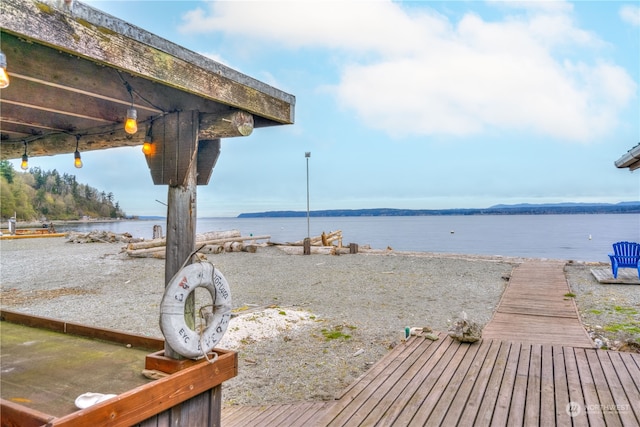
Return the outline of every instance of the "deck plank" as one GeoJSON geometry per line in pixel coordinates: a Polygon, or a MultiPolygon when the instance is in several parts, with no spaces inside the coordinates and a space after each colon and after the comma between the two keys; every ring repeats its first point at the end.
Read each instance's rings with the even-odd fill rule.
{"type": "Polygon", "coordinates": [[[627,396],[619,378],[610,356],[610,352],[597,352],[596,355],[599,361],[606,379],[607,384],[615,406],[608,408],[604,408],[605,410],[615,412],[620,418],[622,425],[627,426],[633,426],[638,425],[638,421],[632,411],[625,407],[627,400],[627,396]]]}
{"type": "Polygon", "coordinates": [[[524,426],[540,426],[540,401],[541,379],[542,353],[542,346],[539,344],[530,344],[530,351],[529,368],[527,380],[527,389],[525,401],[525,411],[523,423],[524,426]]]}
{"type": "Polygon", "coordinates": [[[604,371],[600,360],[595,352],[587,352],[586,355],[596,387],[599,401],[599,405],[597,410],[603,413],[606,425],[609,427],[613,426],[614,427],[621,426],[622,422],[619,415],[619,411],[611,411],[608,409],[616,406],[610,389],[608,386],[604,371]]]}
{"type": "Polygon", "coordinates": [[[421,357],[402,375],[396,378],[396,379],[388,390],[380,400],[376,400],[362,409],[368,410],[368,414],[360,414],[367,416],[363,421],[364,424],[375,422],[380,419],[384,419],[383,425],[394,422],[398,414],[403,409],[403,402],[408,399],[415,391],[415,387],[411,387],[411,384],[420,385],[420,379],[424,377],[425,372],[429,373],[433,367],[442,356],[442,354],[448,350],[450,346],[445,344],[437,348],[435,352],[431,353],[425,357],[421,357]]]}
{"type": "Polygon", "coordinates": [[[567,405],[570,401],[569,396],[569,392],[566,373],[565,360],[563,349],[561,346],[552,346],[554,374],[554,381],[555,413],[555,419],[556,425],[571,425],[570,413],[567,408],[567,405]]]}
{"type": "Polygon", "coordinates": [[[485,388],[484,393],[480,398],[480,408],[473,424],[463,424],[466,425],[472,425],[485,426],[490,425],[492,417],[498,398],[498,394],[507,363],[507,359],[511,351],[512,343],[508,342],[503,342],[495,360],[493,368],[490,373],[486,389],[485,388]]]}
{"type": "MultiPolygon", "coordinates": [[[[508,353],[508,345],[498,341],[490,341],[490,348],[479,372],[468,398],[463,412],[460,416],[457,424],[462,426],[481,425],[480,421],[476,424],[480,411],[483,406],[490,406],[484,401],[488,400],[491,390],[487,392],[492,376],[494,369],[500,369],[501,363],[498,362],[503,354],[508,353]]],[[[483,422],[487,426],[490,420],[483,422]]],[[[452,424],[443,424],[446,425],[454,425],[452,424]]]]}
{"type": "MultiPolygon", "coordinates": [[[[405,390],[398,398],[399,405],[395,405],[400,411],[393,425],[402,425],[407,426],[416,413],[420,408],[422,402],[428,394],[433,390],[436,383],[444,373],[449,363],[454,358],[459,360],[459,355],[467,349],[461,349],[461,344],[450,339],[446,339],[452,343],[450,344],[440,358],[426,367],[431,369],[424,369],[416,376],[414,381],[407,386],[405,390]]],[[[436,394],[439,391],[435,390],[436,394]]]]}
{"type": "Polygon", "coordinates": [[[503,426],[508,425],[507,423],[516,376],[520,355],[521,343],[512,343],[511,349],[506,364],[504,374],[500,383],[498,397],[492,416],[491,425],[494,426],[503,426]]]}
{"type": "Polygon", "coordinates": [[[511,405],[509,409],[507,424],[510,425],[523,425],[524,423],[527,388],[527,383],[531,359],[531,345],[523,345],[521,348],[518,362],[512,396],[511,397],[511,405]]]}
{"type": "Polygon", "coordinates": [[[586,411],[583,409],[586,408],[577,365],[575,353],[575,349],[570,347],[564,347],[564,360],[569,396],[569,402],[578,405],[579,411],[573,412],[573,423],[576,425],[588,425],[588,421],[586,411]]]}
{"type": "Polygon", "coordinates": [[[583,349],[575,349],[576,360],[581,381],[585,402],[585,407],[581,408],[581,410],[587,412],[588,419],[590,427],[592,426],[596,427],[605,426],[605,421],[602,413],[595,411],[586,411],[586,408],[599,405],[600,404],[594,380],[587,358],[587,352],[583,349]]]}
{"type": "MultiPolygon", "coordinates": [[[[624,359],[628,359],[627,354],[612,352],[608,353],[612,364],[620,381],[621,386],[627,398],[628,402],[640,402],[640,388],[635,384],[624,359]]],[[[636,425],[640,425],[640,404],[633,405],[633,404],[624,409],[628,410],[634,414],[636,421],[636,425]]]]}
{"type": "Polygon", "coordinates": [[[441,425],[442,421],[450,407],[451,403],[462,384],[468,372],[469,367],[473,361],[481,344],[462,344],[444,371],[442,376],[434,386],[431,393],[427,394],[417,410],[409,425],[415,425],[420,426],[429,424],[434,425],[441,425]]]}
{"type": "MultiPolygon", "coordinates": [[[[334,426],[346,425],[350,418],[359,411],[361,405],[365,404],[368,399],[373,397],[382,390],[386,390],[381,386],[398,369],[403,366],[407,369],[412,366],[421,354],[419,349],[421,343],[425,351],[439,354],[445,350],[452,343],[442,340],[434,341],[426,340],[423,338],[411,338],[406,344],[402,344],[396,353],[396,357],[391,360],[389,364],[382,364],[378,367],[375,366],[370,369],[372,375],[367,375],[356,384],[356,386],[350,388],[349,392],[343,395],[339,401],[326,413],[324,418],[320,420],[320,424],[326,421],[328,425],[336,425],[334,426]]],[[[402,368],[398,373],[403,373],[402,368]]],[[[440,359],[437,356],[435,360],[440,359]]]]}
{"type": "Polygon", "coordinates": [[[553,369],[553,359],[551,346],[543,346],[541,354],[541,366],[540,391],[541,395],[540,402],[540,426],[555,425],[555,407],[553,369]]]}
{"type": "Polygon", "coordinates": [[[481,342],[466,373],[465,377],[463,378],[455,396],[451,401],[449,409],[441,420],[440,424],[445,426],[458,425],[463,413],[467,411],[474,413],[477,409],[477,405],[474,406],[470,399],[473,388],[476,387],[481,379],[483,368],[488,360],[494,361],[499,343],[485,340],[481,342]],[[491,352],[492,348],[495,351],[491,352]]]}

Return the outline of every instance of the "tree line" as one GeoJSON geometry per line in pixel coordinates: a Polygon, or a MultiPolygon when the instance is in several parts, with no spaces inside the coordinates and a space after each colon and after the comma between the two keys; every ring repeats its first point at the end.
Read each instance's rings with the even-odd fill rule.
{"type": "Polygon", "coordinates": [[[79,219],[85,216],[95,218],[118,218],[127,216],[121,209],[112,192],[107,193],[77,182],[75,175],[65,173],[61,175],[57,170],[49,171],[44,171],[38,167],[30,168],[27,172],[19,173],[14,170],[12,163],[4,159],[0,163],[0,216],[4,222],[15,215],[18,221],[59,220],[70,220],[79,219]]]}

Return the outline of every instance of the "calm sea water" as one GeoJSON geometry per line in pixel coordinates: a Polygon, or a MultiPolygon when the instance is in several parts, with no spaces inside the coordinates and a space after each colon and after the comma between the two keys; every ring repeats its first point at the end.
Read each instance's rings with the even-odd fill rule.
{"type": "MultiPolygon", "coordinates": [[[[350,243],[367,244],[376,249],[392,248],[399,251],[414,251],[477,254],[608,262],[612,243],[623,240],[640,242],[640,214],[594,214],[590,215],[495,215],[471,216],[357,217],[310,218],[310,234],[315,237],[323,232],[342,230],[344,246],[350,243]]],[[[307,236],[307,218],[198,218],[197,223],[197,232],[237,229],[244,235],[270,235],[272,242],[290,242],[300,240],[307,236]]],[[[76,231],[107,230],[119,233],[127,232],[136,237],[152,238],[154,224],[161,225],[166,234],[166,225],[163,220],[146,221],[123,221],[107,223],[88,223],[59,226],[58,231],[76,231]]]]}

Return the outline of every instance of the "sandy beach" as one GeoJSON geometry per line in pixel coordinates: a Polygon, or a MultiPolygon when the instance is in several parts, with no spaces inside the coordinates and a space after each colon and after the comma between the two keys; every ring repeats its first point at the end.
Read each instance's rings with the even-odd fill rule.
{"type": "MultiPolygon", "coordinates": [[[[239,355],[239,375],[224,385],[224,403],[244,405],[333,398],[399,342],[405,327],[429,327],[443,332],[463,310],[473,320],[483,325],[489,321],[513,269],[522,259],[443,254],[379,252],[337,256],[323,255],[299,256],[286,254],[276,247],[260,247],[256,253],[224,253],[207,257],[224,275],[230,285],[235,316],[218,347],[236,350],[239,355]]],[[[0,248],[1,305],[6,309],[149,336],[162,337],[158,324],[159,308],[164,286],[164,260],[131,258],[122,252],[123,243],[69,243],[63,238],[1,241],[0,248]]],[[[566,273],[585,327],[613,347],[622,338],[638,339],[640,324],[640,286],[600,285],[590,273],[590,265],[567,264],[566,273]],[[607,325],[636,325],[636,329],[607,331],[607,325]]]]}

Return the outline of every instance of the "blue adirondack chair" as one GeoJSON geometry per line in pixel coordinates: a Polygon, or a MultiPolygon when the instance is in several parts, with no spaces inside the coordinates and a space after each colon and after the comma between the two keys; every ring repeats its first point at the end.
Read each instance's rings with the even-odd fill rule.
{"type": "Polygon", "coordinates": [[[614,254],[609,254],[611,261],[612,270],[614,278],[617,278],[618,268],[634,268],[638,269],[638,274],[640,278],[640,244],[632,242],[623,241],[615,243],[613,245],[614,254]]]}

